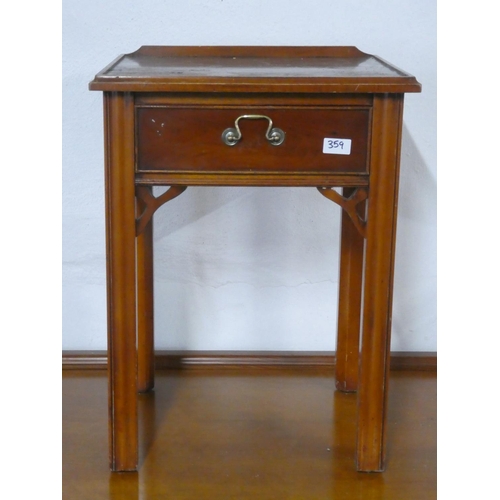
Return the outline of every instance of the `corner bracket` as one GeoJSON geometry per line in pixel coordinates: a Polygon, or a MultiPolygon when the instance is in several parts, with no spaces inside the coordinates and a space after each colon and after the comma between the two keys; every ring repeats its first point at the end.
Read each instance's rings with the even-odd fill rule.
{"type": "Polygon", "coordinates": [[[340,206],[349,216],[353,224],[359,233],[364,238],[366,238],[366,216],[361,214],[357,207],[357,206],[368,198],[368,189],[364,187],[357,187],[350,196],[346,198],[333,189],[325,187],[317,187],[318,191],[324,196],[340,206]]]}
{"type": "Polygon", "coordinates": [[[138,214],[136,221],[136,236],[140,235],[151,219],[156,210],[165,203],[180,195],[186,190],[187,186],[172,186],[163,194],[157,197],[153,195],[151,186],[136,186],[136,196],[138,203],[138,212],[142,210],[140,214],[138,214]]]}

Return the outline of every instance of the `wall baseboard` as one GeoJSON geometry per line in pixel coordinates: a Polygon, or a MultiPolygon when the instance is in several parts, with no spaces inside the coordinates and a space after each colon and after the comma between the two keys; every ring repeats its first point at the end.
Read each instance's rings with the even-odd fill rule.
{"type": "MultiPolygon", "coordinates": [[[[334,367],[335,363],[335,352],[296,352],[282,351],[274,352],[264,351],[260,352],[250,351],[155,351],[155,369],[190,369],[214,367],[220,368],[255,367],[293,367],[298,369],[334,367]]],[[[107,351],[62,351],[62,370],[107,370],[107,351]]],[[[391,352],[391,370],[437,371],[437,352],[391,352]]]]}

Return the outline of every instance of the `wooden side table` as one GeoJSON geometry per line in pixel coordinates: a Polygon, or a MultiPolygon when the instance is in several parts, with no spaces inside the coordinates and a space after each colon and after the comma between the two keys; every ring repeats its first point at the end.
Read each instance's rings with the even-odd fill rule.
{"type": "Polygon", "coordinates": [[[422,90],[415,78],[380,59],[351,47],[174,47],[144,46],[132,54],[121,56],[96,75],[89,88],[104,92],[108,321],[110,464],[112,471],[134,471],[138,466],[137,392],[151,389],[154,385],[152,215],[162,205],[182,193],[189,186],[310,186],[343,208],[341,239],[336,385],[342,391],[358,391],[357,464],[358,471],[382,471],[384,467],[384,442],[389,358],[398,179],[404,93],[422,90]],[[171,186],[163,195],[154,197],[152,186],[171,186]],[[343,188],[342,194],[331,188],[343,188]]]}

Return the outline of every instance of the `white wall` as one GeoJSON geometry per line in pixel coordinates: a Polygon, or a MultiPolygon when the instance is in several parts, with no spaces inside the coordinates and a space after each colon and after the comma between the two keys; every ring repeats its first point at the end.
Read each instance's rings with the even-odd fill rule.
{"type": "MultiPolygon", "coordinates": [[[[376,54],[416,76],[423,86],[423,94],[407,94],[405,107],[392,340],[392,350],[431,351],[436,349],[436,10],[433,0],[338,1],[330,0],[291,1],[199,0],[138,2],[130,0],[63,0],[63,349],[105,349],[106,329],[102,97],[100,92],[88,92],[88,84],[95,74],[119,54],[132,52],[142,45],[354,45],[365,52],[376,54]]],[[[178,198],[161,207],[155,216],[156,316],[156,345],[158,349],[227,350],[335,350],[338,256],[339,208],[310,188],[191,188],[178,198]]]]}

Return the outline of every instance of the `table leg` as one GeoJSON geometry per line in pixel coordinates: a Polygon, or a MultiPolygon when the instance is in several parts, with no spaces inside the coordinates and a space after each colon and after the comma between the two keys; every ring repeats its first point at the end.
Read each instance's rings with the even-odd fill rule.
{"type": "Polygon", "coordinates": [[[107,267],[108,327],[109,431],[110,447],[110,466],[113,471],[137,470],[138,458],[137,378],[136,325],[136,276],[135,221],[134,154],[134,107],[132,95],[128,93],[106,92],[104,96],[105,116],[106,158],[106,221],[107,267]]]}
{"type": "Polygon", "coordinates": [[[374,129],[372,136],[370,191],[366,232],[363,308],[363,323],[359,386],[358,391],[358,416],[357,467],[359,471],[380,471],[384,470],[385,452],[385,431],[389,369],[393,275],[394,261],[400,141],[403,95],[393,94],[374,97],[373,116],[374,129]]]}
{"type": "MultiPolygon", "coordinates": [[[[138,392],[146,392],[153,389],[154,385],[154,290],[153,267],[153,218],[152,217],[145,228],[137,237],[137,326],[138,376],[138,392]]],[[[144,203],[139,199],[137,199],[137,211],[140,215],[145,208],[144,203]]]]}
{"type": "MultiPolygon", "coordinates": [[[[342,209],[341,222],[341,239],[339,285],[338,320],[336,358],[336,388],[343,392],[356,392],[358,384],[361,305],[364,239],[354,225],[350,216],[346,211],[342,209]]],[[[345,199],[351,196],[356,188],[343,188],[343,195],[345,199]]],[[[366,203],[361,203],[359,209],[363,212],[366,203]]]]}

